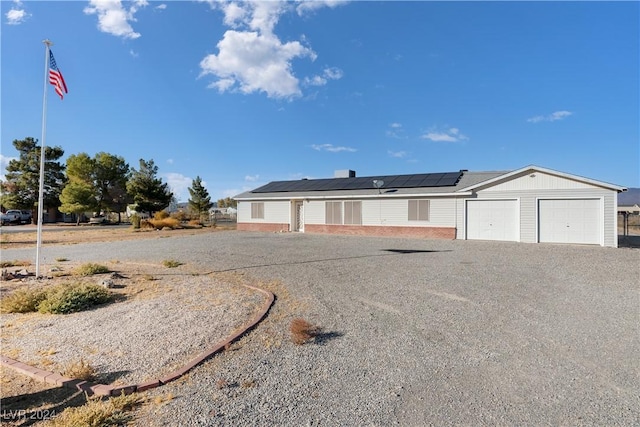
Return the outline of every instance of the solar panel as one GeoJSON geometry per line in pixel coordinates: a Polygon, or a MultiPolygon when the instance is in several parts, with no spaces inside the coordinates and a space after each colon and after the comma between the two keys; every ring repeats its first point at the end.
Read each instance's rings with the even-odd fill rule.
{"type": "Polygon", "coordinates": [[[449,172],[447,173],[432,173],[367,177],[349,178],[317,179],[307,179],[292,181],[275,181],[267,184],[252,191],[254,193],[289,192],[323,191],[342,190],[374,189],[373,180],[381,180],[385,182],[382,188],[387,189],[437,187],[452,186],[456,185],[463,173],[461,172],[449,172]]]}

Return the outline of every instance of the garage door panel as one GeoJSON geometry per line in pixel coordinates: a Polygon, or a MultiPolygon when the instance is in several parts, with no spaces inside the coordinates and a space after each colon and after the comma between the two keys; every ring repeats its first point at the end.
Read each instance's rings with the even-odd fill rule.
{"type": "Polygon", "coordinates": [[[469,200],[467,203],[467,239],[474,240],[487,240],[518,241],[518,205],[517,200],[469,200]]]}
{"type": "Polygon", "coordinates": [[[538,210],[539,226],[539,241],[550,243],[595,244],[600,244],[601,236],[601,199],[550,199],[548,200],[539,200],[538,210]]]}

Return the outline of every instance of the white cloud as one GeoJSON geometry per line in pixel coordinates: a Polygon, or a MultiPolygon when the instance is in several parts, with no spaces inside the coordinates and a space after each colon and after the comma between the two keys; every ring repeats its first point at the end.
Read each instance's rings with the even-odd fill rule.
{"type": "Polygon", "coordinates": [[[170,158],[165,161],[169,164],[173,164],[174,163],[174,159],[172,158],[170,158]]]}
{"type": "Polygon", "coordinates": [[[259,175],[255,174],[257,175],[249,175],[245,176],[245,181],[250,182],[255,182],[259,179],[259,175]]]}
{"type": "Polygon", "coordinates": [[[406,157],[407,153],[404,151],[398,151],[396,152],[389,150],[388,153],[390,157],[398,158],[402,158],[406,157]]]}
{"type": "Polygon", "coordinates": [[[24,10],[14,9],[10,9],[5,15],[7,19],[7,24],[12,25],[18,25],[24,22],[30,15],[24,10]]]}
{"type": "Polygon", "coordinates": [[[422,139],[427,139],[436,142],[457,142],[466,140],[470,139],[468,137],[460,133],[459,128],[452,127],[444,131],[440,131],[433,129],[421,136],[422,139]]]}
{"type": "Polygon", "coordinates": [[[545,116],[540,116],[542,115],[531,117],[526,121],[532,123],[544,122],[542,121],[550,122],[562,120],[574,114],[572,112],[563,110],[561,111],[557,111],[545,116]]]}
{"type": "Polygon", "coordinates": [[[356,152],[357,150],[353,148],[349,147],[339,146],[335,146],[332,144],[315,144],[311,146],[314,150],[320,151],[337,152],[356,152]]]}
{"type": "Polygon", "coordinates": [[[159,10],[165,10],[167,7],[167,5],[163,3],[164,4],[161,4],[155,7],[154,9],[159,10]]]}
{"type": "MultiPolygon", "coordinates": [[[[193,179],[189,177],[183,175],[179,173],[170,172],[163,175],[163,177],[174,195],[175,199],[179,202],[186,202],[190,197],[188,189],[193,184],[193,179]]],[[[203,187],[205,184],[203,181],[203,187]]]]}
{"type": "Polygon", "coordinates": [[[221,79],[212,84],[221,92],[237,88],[243,93],[266,92],[269,97],[276,98],[289,98],[301,95],[297,79],[291,71],[291,60],[297,57],[311,56],[315,60],[315,53],[310,49],[303,46],[298,41],[283,43],[276,37],[272,35],[264,35],[257,32],[240,32],[233,30],[228,30],[218,45],[219,55],[210,54],[201,61],[202,75],[212,74],[221,79]]]}
{"type": "Polygon", "coordinates": [[[298,0],[298,4],[296,8],[299,15],[303,15],[305,13],[314,11],[324,7],[334,8],[348,3],[348,0],[298,0]]]}
{"type": "Polygon", "coordinates": [[[396,122],[389,124],[389,129],[385,132],[388,137],[396,138],[400,139],[401,138],[406,138],[406,136],[404,136],[404,130],[402,124],[396,122]]]}
{"type": "MultiPolygon", "coordinates": [[[[207,86],[221,92],[232,91],[246,94],[265,92],[269,98],[290,99],[302,96],[300,81],[294,73],[292,63],[295,58],[308,58],[313,62],[318,55],[306,44],[304,36],[299,40],[283,42],[273,31],[281,16],[294,10],[290,2],[249,0],[221,2],[206,1],[214,8],[222,11],[224,15],[223,23],[231,28],[217,44],[218,53],[205,56],[200,63],[201,71],[200,76],[212,75],[218,79],[207,86]]],[[[342,78],[343,72],[336,68],[326,68],[321,75],[307,77],[302,80],[306,85],[315,86],[325,85],[327,81],[342,78]]],[[[342,2],[332,1],[328,2],[316,1],[313,6],[298,4],[298,12],[327,6],[334,7],[342,2]]]]}
{"type": "Polygon", "coordinates": [[[98,27],[100,31],[127,39],[136,39],[142,35],[134,31],[130,23],[136,21],[135,14],[139,8],[147,6],[148,0],[136,0],[127,10],[122,4],[121,0],[90,0],[89,5],[84,9],[84,13],[88,15],[94,14],[98,15],[98,27]]]}
{"type": "Polygon", "coordinates": [[[132,49],[130,49],[129,54],[134,58],[135,58],[139,57],[139,54],[132,49]]]}

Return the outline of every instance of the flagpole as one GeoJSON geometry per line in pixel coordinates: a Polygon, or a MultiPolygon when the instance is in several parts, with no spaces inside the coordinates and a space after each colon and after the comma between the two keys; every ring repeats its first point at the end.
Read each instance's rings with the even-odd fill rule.
{"type": "Polygon", "coordinates": [[[50,46],[54,45],[50,40],[46,39],[42,41],[46,46],[45,53],[44,87],[43,103],[42,130],[40,162],[39,191],[38,201],[37,228],[36,265],[36,278],[40,278],[40,264],[42,240],[42,228],[44,205],[44,174],[46,143],[46,123],[48,76],[49,58],[50,46]]]}

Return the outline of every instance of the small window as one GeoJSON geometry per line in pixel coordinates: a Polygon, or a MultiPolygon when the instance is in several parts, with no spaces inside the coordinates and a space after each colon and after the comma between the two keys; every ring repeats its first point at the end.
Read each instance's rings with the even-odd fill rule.
{"type": "Polygon", "coordinates": [[[344,225],[362,225],[361,203],[360,201],[344,201],[344,225]]]}
{"type": "Polygon", "coordinates": [[[408,200],[408,221],[429,221],[429,200],[408,200]]]}
{"type": "Polygon", "coordinates": [[[325,202],[325,224],[342,224],[342,202],[325,202]]]}
{"type": "Polygon", "coordinates": [[[254,219],[264,219],[264,202],[252,202],[251,205],[251,218],[254,219]]]}

